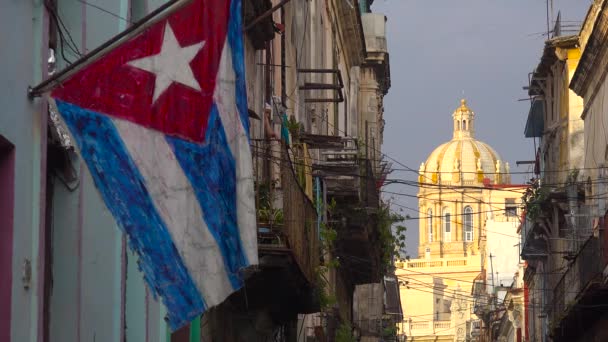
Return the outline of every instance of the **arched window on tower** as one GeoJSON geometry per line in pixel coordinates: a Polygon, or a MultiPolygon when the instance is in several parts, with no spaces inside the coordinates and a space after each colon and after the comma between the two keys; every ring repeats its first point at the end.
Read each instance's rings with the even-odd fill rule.
{"type": "Polygon", "coordinates": [[[428,243],[433,242],[433,219],[432,215],[433,213],[431,208],[430,207],[427,211],[427,223],[428,239],[428,243]]]}
{"type": "Polygon", "coordinates": [[[464,240],[468,242],[473,241],[473,211],[471,207],[467,206],[464,210],[463,216],[464,216],[463,220],[464,228],[464,240]]]}
{"type": "Polygon", "coordinates": [[[443,242],[450,242],[451,240],[451,216],[448,208],[447,207],[443,209],[443,216],[442,214],[443,223],[442,221],[443,227],[443,242]]]}
{"type": "Polygon", "coordinates": [[[466,127],[467,125],[466,120],[463,120],[462,125],[462,130],[466,130],[467,129],[466,127]]]}

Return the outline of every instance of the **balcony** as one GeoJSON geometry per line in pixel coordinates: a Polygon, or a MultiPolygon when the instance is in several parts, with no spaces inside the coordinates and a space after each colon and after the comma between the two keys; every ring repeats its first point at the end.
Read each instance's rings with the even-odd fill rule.
{"type": "Polygon", "coordinates": [[[313,170],[315,174],[325,179],[327,187],[327,194],[330,196],[349,196],[358,197],[360,190],[360,168],[359,147],[356,139],[344,137],[333,137],[333,144],[328,146],[322,151],[320,160],[316,160],[313,165],[313,170]]]}
{"type": "Polygon", "coordinates": [[[426,336],[444,336],[451,335],[455,332],[451,328],[451,321],[437,321],[428,320],[424,321],[410,321],[404,323],[405,334],[409,337],[426,336]]]}
{"type": "Polygon", "coordinates": [[[293,157],[280,141],[252,140],[252,145],[256,191],[256,201],[258,228],[258,251],[261,271],[249,280],[246,287],[249,294],[248,302],[253,308],[257,305],[261,307],[274,306],[285,308],[284,302],[293,303],[293,308],[288,308],[292,314],[315,312],[319,306],[312,294],[316,279],[316,271],[320,260],[317,210],[305,191],[306,185],[300,183],[307,180],[298,177],[293,165],[303,165],[291,161],[293,157]]]}
{"type": "Polygon", "coordinates": [[[425,268],[448,267],[467,267],[469,260],[466,258],[447,258],[440,260],[426,260],[416,259],[411,261],[403,262],[397,262],[395,267],[402,268],[410,269],[425,268]]]}
{"type": "Polygon", "coordinates": [[[591,326],[599,316],[597,311],[589,310],[585,306],[594,305],[604,306],[608,305],[608,288],[605,283],[603,273],[608,263],[606,248],[605,233],[601,232],[598,237],[590,236],[584,241],[574,259],[555,287],[553,293],[552,322],[554,341],[569,341],[574,340],[573,332],[585,330],[580,324],[591,326]]]}
{"type": "Polygon", "coordinates": [[[263,141],[253,141],[254,161],[257,187],[258,217],[258,237],[260,256],[268,254],[285,253],[290,254],[307,280],[313,284],[315,277],[315,271],[319,264],[319,250],[320,246],[317,229],[318,221],[317,210],[306,192],[306,185],[301,183],[312,182],[304,177],[299,177],[292,161],[293,156],[288,153],[286,147],[278,142],[271,142],[263,141]],[[276,194],[268,201],[260,199],[262,184],[269,185],[276,194]],[[272,169],[264,176],[263,168],[272,169]],[[259,215],[263,210],[268,210],[270,214],[259,215]],[[261,202],[269,202],[264,205],[271,208],[262,208],[261,202]],[[264,179],[274,179],[274,181],[264,182],[264,179]]]}
{"type": "Polygon", "coordinates": [[[572,208],[570,213],[564,215],[566,220],[565,229],[560,232],[567,242],[565,247],[574,257],[579,252],[589,237],[600,232],[593,227],[594,218],[598,217],[598,209],[596,205],[588,205],[582,204],[573,208],[572,208]]]}
{"type": "Polygon", "coordinates": [[[480,336],[481,332],[482,322],[481,320],[474,320],[470,321],[470,324],[467,324],[468,330],[468,334],[472,339],[480,336]]]}
{"type": "Polygon", "coordinates": [[[532,260],[545,259],[548,255],[548,242],[547,236],[549,235],[544,227],[544,223],[533,220],[527,217],[524,217],[521,226],[522,246],[521,255],[522,259],[530,261],[532,260]]]}
{"type": "Polygon", "coordinates": [[[376,180],[371,163],[364,157],[357,140],[350,137],[325,137],[305,135],[302,141],[310,141],[312,148],[322,149],[319,154],[320,158],[314,161],[312,167],[314,175],[323,178],[328,202],[335,201],[336,205],[332,210],[329,220],[330,224],[338,233],[335,245],[335,256],[339,258],[342,265],[339,272],[344,272],[351,285],[356,285],[380,282],[382,273],[380,269],[381,252],[379,246],[379,235],[376,226],[379,202],[379,197],[376,180]],[[360,270],[356,272],[349,272],[353,269],[360,270]]]}

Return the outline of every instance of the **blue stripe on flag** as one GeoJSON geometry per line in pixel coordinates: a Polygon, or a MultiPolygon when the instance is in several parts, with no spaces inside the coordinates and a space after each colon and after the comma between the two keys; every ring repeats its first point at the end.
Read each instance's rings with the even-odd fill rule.
{"type": "Polygon", "coordinates": [[[249,265],[240,237],[237,221],[236,200],[236,174],[235,163],[228,144],[216,105],[214,103],[210,113],[205,144],[198,144],[168,136],[166,138],[183,170],[193,186],[205,220],[221,251],[228,276],[234,290],[242,288],[243,280],[240,271],[249,265]]]}
{"type": "Polygon", "coordinates": [[[129,235],[129,246],[139,255],[139,265],[143,272],[145,278],[155,295],[160,295],[168,311],[168,322],[173,330],[189,322],[206,309],[206,305],[182,260],[172,240],[167,228],[159,215],[145,186],[145,181],[131,158],[112,121],[107,117],[81,108],[74,105],[56,100],[57,107],[78,144],[82,155],[87,164],[95,183],[107,206],[119,225],[129,235]]]}
{"type": "Polygon", "coordinates": [[[246,77],[244,61],[243,33],[242,28],[242,23],[241,0],[232,0],[231,4],[228,28],[228,40],[232,53],[232,64],[236,78],[235,86],[236,102],[237,108],[239,112],[241,120],[248,138],[249,138],[249,124],[248,109],[246,91],[246,77]]]}

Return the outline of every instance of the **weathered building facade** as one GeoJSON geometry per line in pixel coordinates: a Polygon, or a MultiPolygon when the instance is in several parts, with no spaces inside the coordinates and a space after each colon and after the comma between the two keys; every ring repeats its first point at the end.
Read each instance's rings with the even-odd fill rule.
{"type": "Polygon", "coordinates": [[[384,15],[369,12],[371,1],[353,2],[353,6],[344,1],[278,1],[246,0],[242,1],[248,98],[254,165],[260,266],[248,277],[244,288],[185,328],[171,334],[165,322],[165,309],[146,287],[136,259],[97,192],[87,168],[44,99],[27,99],[27,87],[47,78],[165,3],[161,0],[105,0],[92,3],[61,0],[3,3],[0,13],[4,30],[24,33],[2,53],[2,83],[7,90],[0,98],[7,111],[0,118],[0,233],[2,237],[1,273],[11,275],[0,280],[1,305],[0,341],[125,341],[216,341],[263,340],[270,337],[293,341],[332,341],[340,328],[373,341],[393,332],[389,327],[399,320],[398,293],[386,279],[387,270],[380,257],[386,246],[379,238],[375,216],[380,203],[378,187],[388,171],[381,154],[384,121],[382,99],[391,85],[384,15]],[[393,293],[371,314],[353,301],[357,286],[372,287],[382,292],[377,296],[393,293]],[[382,329],[364,330],[372,322],[382,329]],[[349,219],[354,211],[358,219],[349,219]]]}
{"type": "MultiPolygon", "coordinates": [[[[605,1],[593,1],[579,33],[573,36],[560,36],[556,34],[546,42],[541,61],[532,75],[528,90],[532,103],[525,130],[526,136],[538,139],[539,147],[536,158],[535,176],[526,195],[525,216],[522,225],[522,258],[526,260],[524,275],[524,302],[528,310],[525,323],[530,341],[603,341],[608,335],[605,326],[607,297],[605,271],[607,265],[605,254],[605,193],[604,188],[605,134],[600,132],[606,112],[602,103],[605,67],[604,45],[606,41],[605,1]]],[[[558,33],[559,21],[554,32],[558,33]]]]}
{"type": "Polygon", "coordinates": [[[585,41],[598,10],[597,2],[591,8],[581,33],[573,36],[560,36],[557,22],[554,36],[546,42],[541,60],[532,75],[528,90],[532,103],[525,129],[526,136],[537,139],[539,148],[536,155],[535,168],[536,177],[532,180],[525,198],[525,214],[521,229],[522,239],[521,257],[526,261],[524,276],[525,305],[528,309],[525,324],[530,341],[580,341],[602,340],[598,331],[588,332],[599,312],[585,307],[590,303],[597,303],[602,296],[600,275],[605,264],[603,260],[602,233],[603,216],[592,195],[598,180],[593,179],[595,172],[586,166],[594,156],[589,153],[594,138],[588,134],[588,123],[584,122],[586,109],[589,105],[580,88],[583,72],[582,65],[584,51],[585,41]],[[585,322],[586,327],[575,322],[585,322]]]}

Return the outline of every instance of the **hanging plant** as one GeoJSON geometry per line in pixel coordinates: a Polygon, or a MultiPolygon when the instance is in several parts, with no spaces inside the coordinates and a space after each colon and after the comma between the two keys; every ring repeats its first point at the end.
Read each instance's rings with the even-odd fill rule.
{"type": "Polygon", "coordinates": [[[523,204],[524,209],[528,218],[532,220],[537,219],[540,215],[542,211],[542,205],[548,197],[549,192],[547,188],[540,185],[540,179],[533,179],[528,182],[528,187],[525,192],[522,198],[523,204]]]}
{"type": "Polygon", "coordinates": [[[392,212],[387,204],[382,203],[378,209],[377,220],[377,226],[379,234],[379,238],[382,251],[382,257],[381,261],[384,272],[389,272],[393,264],[393,260],[397,259],[401,259],[402,255],[405,251],[405,232],[407,228],[399,223],[403,222],[406,219],[402,215],[392,212]]]}

